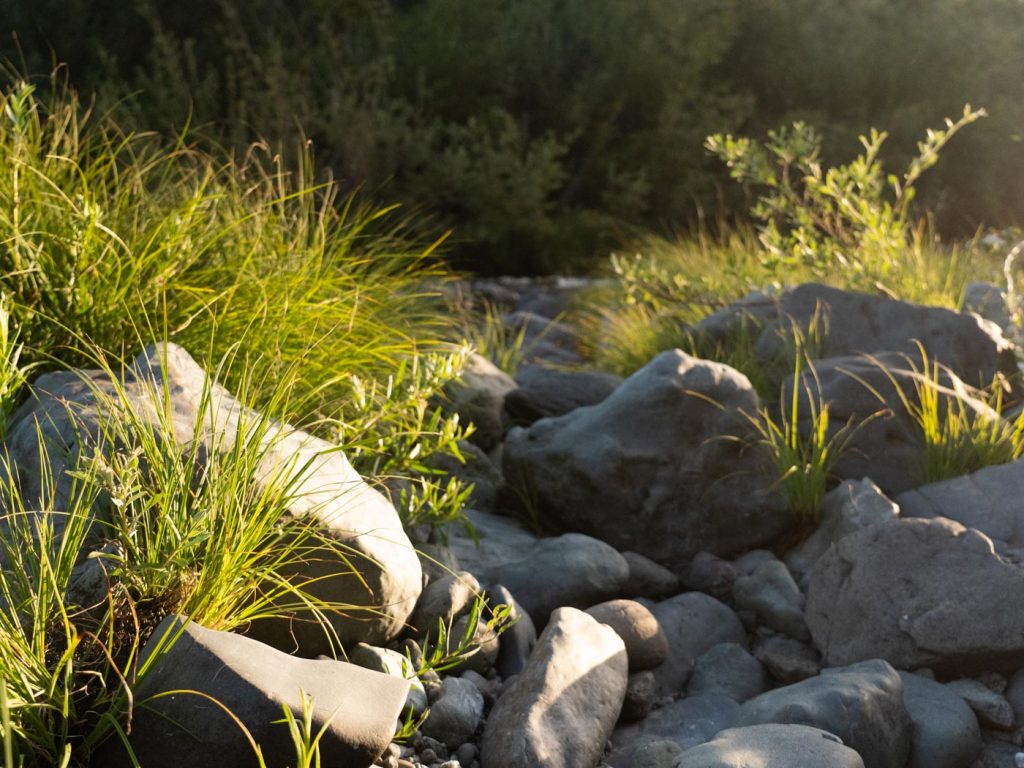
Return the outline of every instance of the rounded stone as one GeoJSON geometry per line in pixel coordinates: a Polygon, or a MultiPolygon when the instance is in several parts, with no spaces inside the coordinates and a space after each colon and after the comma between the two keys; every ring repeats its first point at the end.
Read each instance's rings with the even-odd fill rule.
{"type": "Polygon", "coordinates": [[[662,663],[668,656],[668,644],[664,633],[657,619],[649,609],[634,600],[620,599],[606,602],[591,607],[585,611],[598,621],[612,628],[622,639],[626,648],[630,672],[636,672],[654,668],[662,663]]]}

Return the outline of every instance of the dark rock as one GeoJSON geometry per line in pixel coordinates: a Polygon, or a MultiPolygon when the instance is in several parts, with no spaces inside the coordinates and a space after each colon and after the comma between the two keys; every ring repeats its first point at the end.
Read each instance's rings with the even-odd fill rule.
{"type": "Polygon", "coordinates": [[[768,681],[763,666],[746,649],[735,643],[723,643],[715,646],[698,658],[687,689],[687,695],[716,694],[726,695],[740,703],[762,693],[768,689],[768,681]]]}
{"type": "Polygon", "coordinates": [[[621,597],[630,599],[640,597],[656,600],[665,598],[677,594],[681,591],[679,578],[672,572],[663,566],[638,553],[627,551],[621,553],[629,567],[629,577],[622,590],[621,597]]]}
{"type": "Polygon", "coordinates": [[[531,617],[521,608],[512,595],[503,585],[498,585],[491,589],[489,594],[493,605],[511,605],[510,619],[515,622],[499,636],[500,649],[495,666],[498,673],[503,679],[522,673],[537,639],[537,633],[531,617]]]}
{"type": "Polygon", "coordinates": [[[459,415],[462,421],[474,424],[475,430],[469,439],[485,451],[489,451],[500,442],[504,433],[502,418],[502,406],[505,395],[516,388],[515,381],[486,358],[474,353],[468,357],[460,380],[445,387],[446,407],[459,415]]]}
{"type": "Polygon", "coordinates": [[[990,728],[1001,730],[1011,730],[1014,722],[1014,714],[1010,703],[1002,696],[976,680],[968,679],[960,679],[948,683],[946,687],[964,700],[977,717],[981,724],[990,728]]]}
{"type": "Polygon", "coordinates": [[[681,699],[655,710],[642,721],[621,725],[612,734],[613,749],[606,761],[614,768],[625,768],[629,766],[635,754],[645,745],[655,741],[670,740],[683,750],[704,743],[721,730],[735,724],[740,706],[733,700],[724,696],[710,694],[681,699]]]}
{"type": "Polygon", "coordinates": [[[656,703],[656,679],[654,673],[649,670],[630,674],[620,717],[618,723],[630,723],[644,719],[654,708],[656,703]]]}
{"type": "Polygon", "coordinates": [[[622,639],[626,648],[630,672],[636,672],[654,668],[664,662],[668,653],[668,643],[658,621],[649,609],[637,602],[630,600],[619,599],[602,603],[588,608],[586,612],[603,624],[611,627],[622,639]]]}
{"type": "Polygon", "coordinates": [[[809,634],[803,618],[803,595],[784,563],[777,560],[763,562],[748,576],[741,576],[734,582],[733,595],[737,609],[753,611],[763,625],[798,639],[809,639],[809,634]]]}
{"type": "Polygon", "coordinates": [[[471,681],[450,677],[444,680],[441,696],[432,705],[426,720],[421,727],[422,733],[441,742],[450,750],[454,750],[472,738],[483,718],[484,712],[484,697],[471,681]]]}
{"type": "Polygon", "coordinates": [[[907,768],[968,768],[979,754],[982,746],[981,736],[976,718],[963,699],[946,686],[915,674],[899,672],[904,688],[904,704],[913,724],[912,748],[907,768]]]}
{"type": "Polygon", "coordinates": [[[701,552],[694,556],[687,569],[682,581],[689,590],[701,592],[712,596],[719,600],[731,600],[734,583],[738,575],[736,568],[729,562],[708,552],[701,552]]]}
{"type": "Polygon", "coordinates": [[[505,395],[503,408],[506,421],[511,425],[528,426],[542,418],[562,416],[580,407],[594,405],[606,399],[622,382],[622,378],[609,373],[590,371],[562,371],[539,368],[532,368],[518,377],[519,387],[505,395]]]}
{"type": "Polygon", "coordinates": [[[754,657],[762,663],[773,679],[784,685],[792,684],[818,675],[822,668],[821,658],[819,653],[807,644],[793,639],[780,636],[770,636],[758,640],[754,650],[754,657]]]}

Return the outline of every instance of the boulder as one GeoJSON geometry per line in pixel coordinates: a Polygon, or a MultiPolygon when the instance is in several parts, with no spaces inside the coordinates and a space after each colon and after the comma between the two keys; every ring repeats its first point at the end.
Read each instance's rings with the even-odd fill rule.
{"type": "Polygon", "coordinates": [[[674,768],[793,768],[864,768],[865,763],[855,751],[845,746],[839,737],[820,729],[801,725],[766,724],[724,730],[707,743],[686,751],[677,758],[674,768]]]}
{"type": "Polygon", "coordinates": [[[431,582],[423,591],[409,622],[416,635],[421,637],[430,636],[436,640],[439,621],[447,628],[451,627],[456,619],[471,608],[476,598],[483,595],[481,587],[474,575],[466,570],[448,575],[431,582]]]}
{"type": "Polygon", "coordinates": [[[1007,699],[1010,704],[1015,716],[1015,722],[1019,725],[1024,725],[1024,666],[1010,678],[1009,684],[1005,693],[1007,699]]]}
{"type": "Polygon", "coordinates": [[[735,725],[740,706],[731,697],[715,694],[704,694],[679,700],[655,710],[642,721],[618,726],[612,735],[613,749],[606,762],[614,768],[627,768],[637,754],[649,744],[660,741],[671,741],[684,751],[707,741],[717,733],[735,725]]]}
{"type": "Polygon", "coordinates": [[[991,321],[1004,330],[1010,327],[1011,321],[1004,290],[995,284],[975,281],[970,283],[965,287],[962,307],[964,312],[972,312],[987,320],[991,321]]]}
{"type": "Polygon", "coordinates": [[[895,300],[884,296],[843,290],[811,283],[795,287],[777,296],[756,296],[718,311],[695,325],[694,333],[725,341],[737,333],[744,323],[755,323],[758,336],[753,354],[762,362],[771,363],[784,356],[791,341],[793,323],[806,335],[812,323],[818,322],[824,331],[818,356],[824,358],[890,351],[918,356],[918,343],[922,344],[930,357],[949,367],[972,386],[986,386],[998,375],[1010,377],[1017,371],[1011,345],[996,325],[975,315],[895,300]]]}
{"type": "Polygon", "coordinates": [[[621,384],[622,378],[609,373],[593,371],[564,371],[540,368],[530,368],[517,378],[520,386],[505,396],[503,408],[506,421],[511,425],[528,426],[542,418],[562,416],[580,407],[594,405],[603,401],[621,384]]]}
{"type": "Polygon", "coordinates": [[[473,486],[467,501],[467,506],[485,512],[494,512],[499,487],[502,481],[501,474],[485,452],[475,444],[465,439],[458,442],[458,447],[464,461],[460,461],[456,456],[445,453],[437,453],[430,455],[424,463],[430,469],[444,473],[461,481],[465,484],[473,486]]]}
{"type": "MultiPolygon", "coordinates": [[[[257,493],[268,486],[289,483],[288,512],[297,517],[312,517],[332,544],[308,555],[283,574],[305,584],[304,590],[315,598],[348,607],[344,612],[325,612],[341,643],[386,641],[400,632],[422,589],[421,567],[393,506],[359,476],[336,446],[302,431],[270,420],[263,431],[255,427],[263,418],[210,380],[204,370],[179,345],[163,344],[147,348],[115,383],[102,371],[61,372],[42,375],[32,383],[31,396],[12,417],[4,446],[7,458],[17,469],[17,479],[26,502],[38,500],[37,508],[66,509],[78,458],[102,445],[108,450],[111,442],[106,426],[112,418],[125,420],[128,409],[133,414],[128,424],[144,427],[167,424],[181,446],[198,445],[197,460],[206,452],[231,450],[240,436],[260,440],[260,461],[253,480],[257,493]],[[39,452],[45,446],[56,483],[54,498],[45,500],[39,452]]],[[[252,631],[281,648],[312,656],[330,650],[327,632],[309,615],[298,611],[292,618],[254,623],[252,631]]]]}
{"type": "Polygon", "coordinates": [[[541,635],[525,669],[501,695],[488,717],[482,739],[480,759],[482,768],[593,768],[600,758],[620,712],[627,685],[628,663],[623,643],[615,632],[584,613],[572,608],[561,608],[554,612],[547,627],[541,635]]]}
{"type": "Polygon", "coordinates": [[[621,596],[625,598],[643,597],[655,600],[671,596],[680,592],[680,580],[675,574],[659,564],[638,553],[627,551],[621,553],[629,567],[629,578],[623,586],[621,596]]]}
{"type": "Polygon", "coordinates": [[[618,596],[629,575],[628,564],[617,551],[603,542],[585,535],[570,533],[561,536],[541,539],[524,559],[500,564],[486,571],[488,582],[504,584],[539,628],[545,625],[552,610],[565,605],[583,609],[618,596]]]}
{"type": "Polygon", "coordinates": [[[825,670],[820,676],[762,694],[746,702],[740,709],[739,725],[754,725],[770,723],[807,725],[835,734],[848,746],[860,755],[866,768],[903,768],[910,752],[912,725],[903,703],[903,686],[900,677],[887,662],[875,660],[845,667],[825,670]]]}
{"type": "Polygon", "coordinates": [[[843,538],[820,559],[810,574],[805,617],[814,642],[829,665],[840,665],[871,658],[881,658],[904,670],[928,667],[950,675],[1016,669],[1024,665],[1024,570],[995,554],[991,540],[981,533],[946,519],[898,519],[867,528],[843,538]]]}
{"type": "Polygon", "coordinates": [[[1024,546],[1024,505],[1019,504],[1024,495],[1024,459],[1007,464],[987,467],[971,474],[926,485],[899,495],[896,499],[905,517],[928,518],[947,518],[956,521],[966,527],[976,529],[991,538],[1018,547],[1024,546]]]}
{"type": "Polygon", "coordinates": [[[448,528],[449,545],[461,566],[472,573],[483,583],[488,582],[490,570],[495,566],[524,559],[533,551],[540,539],[516,519],[467,509],[466,516],[476,535],[472,537],[462,526],[455,525],[448,528]]]}
{"type": "Polygon", "coordinates": [[[798,546],[788,552],[785,557],[785,563],[800,583],[804,584],[806,575],[832,544],[856,530],[893,519],[900,515],[900,507],[883,494],[877,485],[867,477],[859,481],[847,480],[827,493],[822,501],[819,524],[813,534],[798,546]]]}
{"type": "Polygon", "coordinates": [[[628,768],[674,768],[678,757],[683,751],[676,743],[668,740],[654,740],[646,743],[636,750],[628,764],[628,768]]]}
{"type": "Polygon", "coordinates": [[[775,540],[792,522],[785,499],[761,473],[761,453],[725,436],[745,435],[751,427],[741,412],[754,413],[761,403],[746,377],[723,364],[692,358],[679,350],[665,351],[622,383],[608,399],[557,418],[543,419],[527,429],[514,428],[508,434],[503,454],[503,472],[508,483],[541,520],[562,529],[582,532],[609,542],[618,549],[635,551],[671,568],[679,567],[701,550],[721,555],[732,554],[775,540]]]}
{"type": "Polygon", "coordinates": [[[725,695],[741,703],[764,692],[769,688],[768,679],[762,664],[743,647],[735,643],[722,643],[712,648],[697,659],[687,690],[688,697],[704,694],[718,694],[725,695]]]}
{"type": "Polygon", "coordinates": [[[508,678],[523,671],[537,640],[537,632],[530,617],[515,600],[511,593],[500,583],[490,590],[489,595],[492,605],[510,605],[510,618],[514,623],[499,636],[499,652],[495,666],[498,673],[502,678],[508,678]]]}
{"type": "Polygon", "coordinates": [[[601,623],[611,627],[623,640],[628,655],[630,673],[651,669],[658,666],[666,659],[668,652],[668,644],[663,631],[654,615],[647,607],[633,600],[619,599],[602,603],[588,608],[586,612],[601,623]]]}
{"type": "Polygon", "coordinates": [[[682,581],[688,590],[702,592],[714,597],[719,600],[731,600],[734,584],[739,574],[735,566],[731,563],[708,552],[701,552],[696,554],[684,572],[682,581]]]}
{"type": "Polygon", "coordinates": [[[558,366],[577,365],[583,362],[577,335],[573,329],[563,322],[527,311],[519,310],[504,316],[505,325],[515,334],[523,330],[522,363],[529,366],[542,365],[553,365],[558,366]]]}
{"type": "Polygon", "coordinates": [[[754,657],[760,661],[773,679],[784,685],[795,683],[818,675],[822,668],[821,658],[817,650],[802,642],[788,637],[773,635],[758,639],[754,649],[754,657]]]}
{"type": "Polygon", "coordinates": [[[964,700],[977,717],[980,723],[986,727],[1005,731],[1012,729],[1014,722],[1014,714],[1010,703],[1001,695],[990,689],[982,683],[970,678],[956,680],[949,682],[946,687],[964,700]]]}
{"type": "Polygon", "coordinates": [[[657,687],[656,678],[653,672],[648,670],[630,674],[622,710],[620,714],[619,723],[627,723],[639,721],[646,717],[655,707],[657,703],[657,687]]]}
{"type": "Polygon", "coordinates": [[[981,750],[982,745],[981,736],[976,717],[961,697],[942,684],[916,674],[899,672],[903,685],[903,701],[913,725],[912,746],[907,768],[969,768],[981,750]]]}
{"type": "MultiPolygon", "coordinates": [[[[130,745],[140,763],[148,768],[179,768],[183,765],[214,765],[230,768],[251,768],[257,761],[240,723],[260,746],[267,766],[294,765],[294,747],[288,729],[279,724],[284,706],[302,723],[304,702],[310,705],[312,732],[321,734],[318,747],[325,765],[368,768],[389,745],[410,684],[406,681],[335,660],[311,660],[290,656],[242,635],[210,630],[171,615],[160,625],[143,651],[142,664],[155,659],[155,666],[135,687],[130,745]]],[[[133,764],[117,737],[106,741],[92,757],[91,764],[119,768],[133,764]]]]}
{"type": "Polygon", "coordinates": [[[486,358],[474,352],[467,357],[461,378],[445,387],[446,407],[458,415],[463,422],[474,424],[475,430],[469,438],[485,451],[489,451],[501,441],[504,431],[502,420],[502,406],[505,395],[516,388],[516,383],[511,377],[486,358]]]}
{"type": "Polygon", "coordinates": [[[424,735],[441,742],[450,750],[454,750],[463,744],[471,740],[483,718],[484,712],[484,697],[472,682],[461,678],[449,677],[444,680],[441,695],[432,705],[426,719],[421,728],[424,735]]]}
{"type": "Polygon", "coordinates": [[[734,583],[733,592],[734,601],[738,609],[753,611],[763,625],[798,639],[809,639],[809,634],[803,618],[803,596],[784,563],[777,560],[763,562],[749,575],[739,577],[734,583]]]}

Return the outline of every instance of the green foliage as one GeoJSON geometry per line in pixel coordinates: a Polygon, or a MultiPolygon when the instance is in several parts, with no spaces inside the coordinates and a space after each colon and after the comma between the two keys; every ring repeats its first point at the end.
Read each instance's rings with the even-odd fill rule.
{"type": "Polygon", "coordinates": [[[928,131],[902,176],[884,175],[879,154],[887,135],[874,129],[860,140],[864,151],[850,163],[825,168],[821,160],[821,138],[814,129],[798,121],[792,127],[770,132],[763,147],[748,139],[719,134],[708,137],[706,147],[726,163],[733,178],[763,189],[751,213],[760,224],[760,239],[772,270],[798,265],[808,268],[818,277],[825,277],[837,269],[853,273],[868,284],[885,284],[889,273],[898,269],[904,253],[916,246],[910,209],[918,179],[938,161],[938,153],[958,131],[986,114],[983,110],[975,111],[967,107],[958,121],[946,120],[944,129],[928,131]]]}

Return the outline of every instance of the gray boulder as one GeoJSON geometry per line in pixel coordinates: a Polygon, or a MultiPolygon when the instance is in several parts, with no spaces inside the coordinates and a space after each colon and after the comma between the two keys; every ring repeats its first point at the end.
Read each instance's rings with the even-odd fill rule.
{"type": "Polygon", "coordinates": [[[451,526],[448,531],[449,545],[463,569],[472,572],[482,584],[491,581],[489,575],[492,568],[507,563],[519,561],[529,556],[540,540],[521,523],[512,518],[468,509],[466,515],[476,534],[476,538],[471,537],[461,526],[451,526]]]}
{"type": "Polygon", "coordinates": [[[448,749],[453,750],[471,740],[483,718],[484,710],[484,697],[472,682],[461,678],[449,677],[444,680],[441,695],[432,705],[426,719],[421,728],[424,735],[442,742],[448,749]]]}
{"type": "Polygon", "coordinates": [[[440,621],[447,628],[451,627],[456,619],[472,607],[475,599],[482,594],[481,586],[473,574],[467,571],[463,571],[445,576],[430,583],[424,590],[410,619],[410,625],[418,637],[436,636],[440,621]]]}
{"type": "Polygon", "coordinates": [[[499,487],[502,481],[501,473],[484,451],[475,444],[467,440],[462,440],[458,445],[463,461],[450,454],[442,453],[432,454],[425,462],[427,467],[458,479],[467,485],[472,484],[473,488],[467,501],[467,506],[485,512],[494,512],[499,487]]]}
{"type": "Polygon", "coordinates": [[[741,576],[734,582],[733,595],[737,609],[753,611],[763,625],[798,639],[809,639],[809,634],[803,618],[803,595],[786,566],[780,560],[763,562],[748,576],[741,576]]]}
{"type": "Polygon", "coordinates": [[[856,530],[893,519],[900,515],[900,507],[884,495],[877,485],[867,477],[859,481],[847,480],[827,493],[822,501],[820,521],[814,533],[797,547],[789,551],[785,557],[786,564],[798,581],[805,586],[805,577],[817,561],[832,544],[856,530]]]}
{"type": "Polygon", "coordinates": [[[642,721],[618,726],[612,735],[613,749],[606,762],[614,768],[627,768],[636,755],[649,744],[660,741],[671,741],[684,751],[707,741],[717,733],[735,725],[740,706],[731,697],[715,694],[703,694],[682,699],[655,710],[642,721]]]}
{"type": "Polygon", "coordinates": [[[499,653],[494,667],[502,678],[508,678],[523,671],[537,640],[537,632],[531,618],[515,600],[512,594],[500,583],[490,590],[489,595],[492,605],[510,605],[510,618],[514,623],[499,636],[499,653]]]}
{"type": "Polygon", "coordinates": [[[971,474],[923,486],[899,495],[896,499],[905,517],[932,518],[942,517],[954,520],[966,527],[976,529],[993,539],[1018,547],[1024,546],[1024,506],[1019,502],[1024,496],[1024,459],[1007,464],[988,467],[971,474]]]}
{"type": "Polygon", "coordinates": [[[677,758],[672,768],[806,768],[864,768],[865,763],[855,751],[843,745],[842,741],[832,734],[816,728],[799,725],[767,724],[727,729],[705,744],[686,751],[677,758]]]}
{"type": "Polygon", "coordinates": [[[672,596],[680,592],[680,580],[675,574],[659,564],[638,553],[626,551],[621,553],[629,567],[629,578],[623,586],[621,596],[625,598],[633,598],[642,597],[656,600],[672,596]]]}
{"type": "Polygon", "coordinates": [[[900,672],[904,693],[904,704],[913,724],[912,748],[907,768],[969,768],[981,750],[982,745],[981,736],[976,717],[961,697],[942,684],[916,674],[900,672]]]}
{"type": "Polygon", "coordinates": [[[823,358],[889,351],[918,356],[918,342],[923,345],[931,359],[936,359],[974,386],[987,386],[998,373],[1008,377],[1017,372],[1011,345],[996,325],[975,315],[895,300],[883,296],[842,290],[812,283],[795,287],[777,296],[760,296],[722,309],[695,325],[695,333],[726,341],[744,324],[753,321],[759,330],[754,352],[759,360],[770,363],[783,356],[791,337],[793,323],[805,333],[817,317],[825,330],[819,357],[823,358]]]}
{"type": "Polygon", "coordinates": [[[674,768],[676,760],[683,750],[674,742],[667,740],[655,740],[644,744],[636,750],[628,764],[628,768],[674,768]]]}
{"type": "Polygon", "coordinates": [[[755,658],[760,661],[773,679],[784,685],[795,683],[818,675],[822,668],[821,657],[817,650],[807,644],[791,638],[777,635],[758,638],[754,651],[755,658]]]}
{"type": "MultiPolygon", "coordinates": [[[[162,622],[143,651],[143,661],[154,656],[158,662],[134,690],[135,705],[129,743],[140,763],[148,768],[179,768],[183,765],[215,765],[230,768],[251,768],[257,761],[240,722],[260,746],[267,765],[280,766],[294,764],[294,747],[287,728],[278,725],[284,705],[302,722],[304,698],[310,703],[313,733],[324,732],[318,744],[324,764],[368,768],[390,743],[409,685],[406,681],[335,660],[309,660],[286,655],[254,640],[235,634],[210,630],[172,616],[162,622]]],[[[92,764],[119,768],[133,765],[119,739],[112,738],[93,755],[92,764]]]]}
{"type": "Polygon", "coordinates": [[[485,451],[489,451],[501,441],[504,431],[502,419],[502,406],[505,395],[516,388],[516,383],[511,377],[481,355],[474,353],[468,356],[460,379],[445,387],[446,407],[459,415],[461,420],[473,424],[476,429],[469,438],[485,451]]]}
{"type": "Polygon", "coordinates": [[[853,533],[840,541],[819,560],[810,575],[805,616],[814,641],[828,664],[839,665],[870,658],[882,658],[902,669],[928,667],[950,675],[1016,669],[1024,664],[1024,569],[999,558],[987,536],[947,519],[898,519],[853,533]]]}
{"type": "Polygon", "coordinates": [[[542,418],[561,416],[583,406],[594,405],[603,401],[621,384],[622,378],[609,373],[593,371],[563,371],[540,368],[531,368],[516,378],[520,386],[505,396],[503,408],[506,421],[511,425],[528,426],[542,418]]]}
{"type": "Polygon", "coordinates": [[[688,590],[702,592],[714,597],[719,600],[731,600],[733,587],[739,573],[736,567],[731,563],[708,552],[701,552],[696,554],[683,574],[682,581],[688,590]]]}
{"type": "Polygon", "coordinates": [[[911,722],[903,703],[903,686],[900,677],[888,663],[876,660],[840,668],[826,670],[818,677],[765,693],[748,701],[740,708],[739,725],[753,725],[771,723],[809,725],[837,735],[844,744],[857,752],[867,768],[903,768],[909,755],[912,731],[911,722]]]}
{"type": "Polygon", "coordinates": [[[723,643],[713,647],[697,659],[687,690],[688,697],[704,694],[716,694],[725,695],[741,703],[766,691],[769,687],[767,676],[761,663],[744,648],[736,643],[723,643]]]}
{"type": "MultiPolygon", "coordinates": [[[[17,470],[17,480],[27,504],[39,499],[38,508],[66,510],[73,477],[69,475],[81,456],[110,443],[103,426],[112,419],[124,419],[129,407],[141,426],[168,422],[179,445],[197,444],[207,452],[231,450],[239,436],[256,439],[255,427],[262,417],[208,379],[206,372],[177,344],[151,346],[134,360],[118,383],[101,371],[60,372],[42,375],[31,386],[31,396],[12,417],[4,446],[6,457],[17,470]],[[45,500],[39,451],[47,450],[56,486],[54,498],[45,500]]],[[[259,436],[261,456],[253,481],[257,492],[272,484],[290,483],[288,510],[294,516],[315,519],[322,533],[335,543],[307,556],[282,575],[304,582],[306,591],[315,598],[347,606],[345,611],[325,613],[341,642],[382,642],[396,636],[411,612],[422,587],[420,563],[393,506],[359,476],[336,446],[302,431],[271,421],[259,436]],[[361,576],[354,579],[346,558],[361,576]]],[[[292,618],[254,623],[252,631],[270,643],[311,656],[330,650],[327,632],[307,614],[298,611],[292,618]]]]}
{"type": "Polygon", "coordinates": [[[627,685],[628,663],[623,643],[615,632],[582,612],[571,608],[561,608],[553,613],[551,620],[541,636],[526,668],[502,694],[489,715],[483,734],[480,759],[482,768],[593,768],[600,758],[620,712],[627,685]]]}
{"type": "Polygon", "coordinates": [[[622,710],[620,714],[619,723],[627,723],[639,721],[646,717],[655,707],[658,702],[656,698],[657,694],[656,678],[653,672],[648,670],[630,674],[622,710]]]}
{"type": "Polygon", "coordinates": [[[969,678],[952,681],[946,685],[948,689],[962,698],[976,715],[981,724],[989,728],[1001,730],[1011,730],[1014,723],[1014,714],[1010,703],[1001,695],[990,689],[981,682],[969,678]]]}
{"type": "Polygon", "coordinates": [[[1005,692],[1006,697],[1012,708],[1015,716],[1015,722],[1020,725],[1024,725],[1024,668],[1020,668],[1010,679],[1009,684],[1005,692]]]}
{"type": "Polygon", "coordinates": [[[1001,287],[991,283],[974,281],[970,283],[965,287],[962,305],[963,311],[975,313],[981,317],[994,323],[1002,329],[1007,329],[1011,323],[1005,293],[1001,287]]]}
{"type": "Polygon", "coordinates": [[[630,377],[600,404],[577,409],[562,417],[541,420],[527,429],[515,428],[507,435],[502,464],[506,481],[546,523],[601,538],[619,549],[636,551],[671,568],[680,566],[701,550],[728,555],[773,541],[792,524],[786,501],[760,473],[761,455],[724,436],[745,434],[751,427],[740,412],[755,413],[760,403],[747,378],[725,365],[693,358],[678,350],[663,352],[630,377]]]}
{"type": "Polygon", "coordinates": [[[628,655],[630,673],[651,669],[665,661],[668,653],[668,643],[660,625],[653,613],[644,605],[632,600],[619,599],[602,603],[588,608],[586,612],[601,623],[611,627],[623,640],[628,655]]]}

